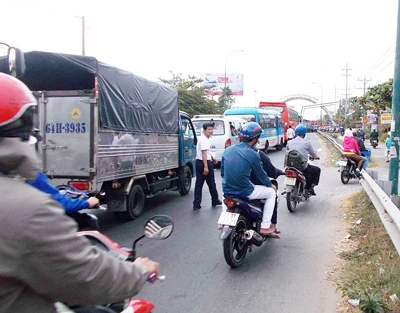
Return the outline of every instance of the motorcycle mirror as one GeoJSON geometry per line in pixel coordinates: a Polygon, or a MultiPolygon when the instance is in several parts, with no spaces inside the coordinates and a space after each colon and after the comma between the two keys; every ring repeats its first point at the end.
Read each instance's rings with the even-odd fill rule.
{"type": "Polygon", "coordinates": [[[147,238],[161,240],[168,238],[172,233],[174,226],[174,225],[173,221],[171,217],[167,215],[158,215],[154,216],[145,224],[144,229],[144,234],[147,238]]]}
{"type": "Polygon", "coordinates": [[[8,54],[8,66],[9,74],[15,77],[19,78],[23,76],[25,72],[26,68],[24,56],[23,52],[17,48],[11,47],[9,47],[8,54]]]}

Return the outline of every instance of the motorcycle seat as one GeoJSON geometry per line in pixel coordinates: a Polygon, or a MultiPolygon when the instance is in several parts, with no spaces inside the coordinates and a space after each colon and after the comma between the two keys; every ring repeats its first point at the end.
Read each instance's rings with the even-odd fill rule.
{"type": "Polygon", "coordinates": [[[224,198],[237,198],[244,201],[252,203],[256,205],[259,205],[261,203],[265,203],[265,199],[255,199],[251,200],[246,196],[241,195],[236,193],[226,193],[225,195],[224,193],[224,198]]]}

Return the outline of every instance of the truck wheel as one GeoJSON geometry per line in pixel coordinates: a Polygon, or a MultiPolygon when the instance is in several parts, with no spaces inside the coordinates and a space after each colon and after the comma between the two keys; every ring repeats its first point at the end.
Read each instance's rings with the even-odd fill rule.
{"type": "Polygon", "coordinates": [[[191,170],[188,166],[184,166],[183,170],[182,171],[182,178],[180,181],[180,190],[179,190],[181,195],[185,195],[189,193],[191,188],[192,180],[192,174],[191,170]]]}
{"type": "Polygon", "coordinates": [[[127,201],[127,211],[125,212],[118,212],[120,217],[128,221],[133,220],[140,215],[141,215],[144,209],[145,197],[144,192],[141,186],[139,185],[135,185],[131,188],[127,201]]]}

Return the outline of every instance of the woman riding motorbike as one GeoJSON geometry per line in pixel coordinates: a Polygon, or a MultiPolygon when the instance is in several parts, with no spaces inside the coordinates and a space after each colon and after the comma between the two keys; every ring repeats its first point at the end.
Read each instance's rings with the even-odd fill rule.
{"type": "Polygon", "coordinates": [[[352,130],[348,129],[346,129],[344,134],[344,138],[342,143],[343,149],[344,154],[358,163],[357,164],[356,174],[359,178],[361,174],[361,170],[364,160],[363,156],[358,155],[360,151],[359,148],[357,141],[353,136],[352,130]]]}

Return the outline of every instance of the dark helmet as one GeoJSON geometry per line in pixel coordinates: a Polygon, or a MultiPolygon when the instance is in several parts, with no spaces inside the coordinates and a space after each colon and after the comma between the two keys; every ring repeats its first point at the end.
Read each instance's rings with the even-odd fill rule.
{"type": "Polygon", "coordinates": [[[33,121],[34,109],[37,104],[35,99],[27,86],[17,79],[9,75],[0,72],[0,137],[18,137],[24,140],[28,140],[33,126],[33,121]]]}
{"type": "Polygon", "coordinates": [[[305,125],[301,124],[300,124],[296,126],[295,130],[295,134],[302,136],[305,136],[306,135],[307,129],[305,125]]]}
{"type": "Polygon", "coordinates": [[[262,132],[262,128],[261,127],[258,123],[254,122],[249,122],[245,124],[240,131],[240,136],[243,141],[251,141],[252,139],[260,136],[262,132]]]}

